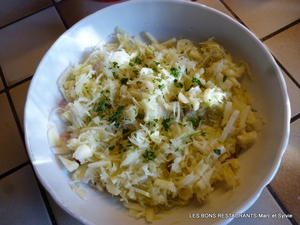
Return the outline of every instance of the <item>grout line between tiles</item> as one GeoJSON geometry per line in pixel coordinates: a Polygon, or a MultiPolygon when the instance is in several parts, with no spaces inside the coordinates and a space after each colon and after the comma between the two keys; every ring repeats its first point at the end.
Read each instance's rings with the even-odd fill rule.
{"type": "Polygon", "coordinates": [[[293,74],[290,74],[288,70],[284,67],[276,57],[272,54],[275,60],[278,65],[286,74],[299,89],[300,89],[300,85],[297,81],[292,75],[293,74]]]}
{"type": "Polygon", "coordinates": [[[292,123],[299,119],[300,119],[300,113],[291,118],[291,122],[289,123],[292,123]]]}
{"type": "Polygon", "coordinates": [[[300,23],[300,19],[297,20],[281,28],[266,36],[260,39],[262,42],[267,40],[281,33],[294,26],[300,23]]]}
{"type": "Polygon", "coordinates": [[[7,171],[2,174],[0,174],[0,180],[8,176],[21,169],[30,164],[30,161],[29,160],[25,162],[7,171]]]}
{"type": "Polygon", "coordinates": [[[20,136],[23,144],[26,150],[25,140],[24,137],[24,133],[19,119],[17,113],[11,96],[9,91],[6,91],[6,95],[11,109],[11,111],[15,120],[19,133],[20,136]]]}
{"type": "Polygon", "coordinates": [[[52,7],[53,5],[51,4],[34,12],[22,17],[11,22],[0,27],[0,29],[7,27],[18,22],[31,16],[44,10],[52,7]]]}
{"type": "Polygon", "coordinates": [[[223,4],[224,7],[233,15],[236,20],[248,29],[250,30],[248,27],[236,13],[226,4],[224,0],[219,0],[221,4],[223,4]]]}
{"type": "Polygon", "coordinates": [[[33,75],[30,76],[25,78],[9,86],[6,84],[4,89],[0,91],[0,95],[1,94],[5,92],[8,92],[10,90],[23,84],[31,80],[33,76],[33,75]]]}
{"type": "Polygon", "coordinates": [[[58,14],[63,24],[67,31],[70,27],[67,25],[67,23],[62,15],[62,14],[58,6],[58,4],[62,1],[58,2],[55,2],[55,0],[52,0],[52,3],[56,10],[56,11],[58,14]]]}
{"type": "Polygon", "coordinates": [[[31,168],[33,173],[39,189],[44,203],[48,214],[51,221],[52,225],[56,225],[58,224],[55,217],[50,203],[47,194],[47,192],[37,177],[33,167],[31,163],[30,162],[31,168]]]}
{"type": "MultiPolygon", "coordinates": [[[[276,193],[270,185],[269,183],[266,187],[279,206],[286,215],[289,214],[291,214],[286,208],[279,198],[276,193]]],[[[298,224],[295,220],[294,218],[288,218],[292,225],[298,225],[298,224]]]]}
{"type": "MultiPolygon", "coordinates": [[[[22,142],[26,149],[24,133],[20,122],[15,109],[13,101],[9,92],[12,88],[16,87],[30,80],[31,80],[32,76],[26,78],[10,86],[8,86],[6,81],[2,70],[0,65],[0,77],[2,81],[4,86],[4,90],[0,92],[0,94],[5,93],[6,95],[17,126],[22,142]]],[[[44,203],[48,214],[52,224],[57,225],[57,223],[53,212],[51,207],[45,190],[41,184],[36,176],[35,172],[33,172],[35,179],[36,180],[44,203]]],[[[28,161],[24,163],[21,164],[2,174],[0,174],[0,180],[12,174],[28,165],[30,165],[33,171],[33,169],[29,159],[28,161]]]]}

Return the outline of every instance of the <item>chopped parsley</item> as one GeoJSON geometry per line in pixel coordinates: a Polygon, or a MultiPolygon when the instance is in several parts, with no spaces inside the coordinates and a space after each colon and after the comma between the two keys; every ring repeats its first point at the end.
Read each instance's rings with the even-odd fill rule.
{"type": "Polygon", "coordinates": [[[178,88],[182,88],[183,86],[183,84],[181,83],[175,83],[174,86],[178,88]]]}
{"type": "Polygon", "coordinates": [[[200,123],[201,119],[200,117],[190,117],[186,120],[189,121],[192,123],[194,129],[197,129],[200,123]]]}
{"type": "Polygon", "coordinates": [[[129,65],[133,67],[134,66],[137,64],[141,64],[142,62],[142,60],[138,57],[135,58],[130,60],[129,65]]]}
{"type": "Polygon", "coordinates": [[[197,83],[200,87],[201,88],[205,88],[205,87],[198,78],[194,77],[192,78],[192,82],[197,83]]]}
{"type": "Polygon", "coordinates": [[[139,73],[139,71],[137,70],[132,70],[132,72],[136,75],[140,74],[139,73]]]}
{"type": "Polygon", "coordinates": [[[138,113],[137,116],[138,119],[144,119],[145,115],[140,113],[138,113]]]}
{"type": "Polygon", "coordinates": [[[177,79],[175,79],[174,82],[174,86],[178,88],[182,88],[183,86],[183,85],[180,81],[179,83],[177,79]]]}
{"type": "Polygon", "coordinates": [[[115,122],[121,119],[121,114],[124,108],[124,106],[119,106],[117,109],[117,111],[109,116],[109,121],[111,122],[115,122]]]}
{"type": "Polygon", "coordinates": [[[150,127],[151,125],[155,126],[156,123],[153,121],[148,121],[147,125],[146,123],[147,127],[150,127]]]}
{"type": "Polygon", "coordinates": [[[119,77],[117,73],[113,71],[113,77],[116,79],[120,78],[119,77]]]}
{"type": "Polygon", "coordinates": [[[215,149],[213,150],[215,154],[220,155],[221,155],[221,150],[219,149],[215,149]]]}
{"type": "Polygon", "coordinates": [[[146,150],[144,154],[142,155],[145,159],[150,160],[154,160],[155,156],[155,151],[152,151],[146,150]]]}
{"type": "Polygon", "coordinates": [[[105,91],[103,90],[100,92],[102,96],[104,96],[107,101],[108,97],[104,94],[106,93],[110,93],[110,91],[108,90],[105,91]]]}
{"type": "Polygon", "coordinates": [[[116,147],[114,146],[110,146],[108,149],[111,151],[116,147]]]}
{"type": "Polygon", "coordinates": [[[121,80],[121,84],[126,85],[127,81],[128,83],[128,78],[122,78],[121,80]]]}
{"type": "Polygon", "coordinates": [[[119,68],[119,67],[118,63],[114,61],[113,64],[113,68],[119,68]]]}
{"type": "Polygon", "coordinates": [[[95,105],[92,110],[95,112],[105,112],[106,114],[106,108],[110,108],[112,107],[111,104],[106,103],[106,99],[103,99],[95,105]]]}
{"type": "Polygon", "coordinates": [[[165,86],[163,83],[162,85],[158,85],[158,87],[161,91],[162,90],[166,87],[165,86]]]}
{"type": "Polygon", "coordinates": [[[138,57],[137,56],[134,60],[134,63],[139,64],[143,63],[142,62],[142,60],[138,57]]]}
{"type": "Polygon", "coordinates": [[[155,72],[159,71],[156,69],[158,68],[153,67],[150,68],[155,72]]]}
{"type": "Polygon", "coordinates": [[[180,70],[175,68],[176,67],[171,67],[170,72],[171,72],[171,76],[172,75],[176,78],[178,78],[180,73],[180,70]]]}
{"type": "Polygon", "coordinates": [[[167,118],[169,119],[164,119],[162,120],[162,124],[164,128],[165,131],[168,131],[170,122],[174,119],[172,118],[167,118]]]}

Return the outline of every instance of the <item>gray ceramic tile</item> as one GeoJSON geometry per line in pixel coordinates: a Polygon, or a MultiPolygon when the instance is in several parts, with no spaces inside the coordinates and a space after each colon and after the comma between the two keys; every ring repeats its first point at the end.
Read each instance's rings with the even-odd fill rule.
{"type": "Polygon", "coordinates": [[[12,98],[15,109],[16,109],[17,115],[22,127],[23,127],[24,120],[23,119],[24,110],[27,94],[28,89],[30,84],[30,81],[28,81],[10,90],[10,94],[12,98]]]}
{"type": "Polygon", "coordinates": [[[48,6],[52,4],[51,0],[25,0],[27,1],[21,0],[1,0],[0,7],[0,27],[10,23],[21,18],[31,14],[48,6]]]}
{"type": "Polygon", "coordinates": [[[2,94],[0,94],[0,123],[0,158],[2,159],[0,165],[0,175],[15,167],[29,160],[28,158],[17,127],[7,98],[5,93],[2,94]]]}
{"type": "Polygon", "coordinates": [[[48,197],[48,198],[54,215],[56,220],[59,225],[82,225],[84,224],[70,215],[57,204],[49,194],[48,197]]]}
{"type": "Polygon", "coordinates": [[[291,109],[291,117],[293,117],[300,113],[300,103],[299,98],[300,94],[300,90],[290,78],[283,72],[287,87],[290,101],[291,109]]]}
{"type": "MultiPolygon", "coordinates": [[[[75,23],[92,13],[93,13],[105,7],[109,6],[113,4],[117,4],[115,2],[111,3],[102,2],[90,0],[89,1],[75,0],[66,0],[59,3],[58,2],[58,7],[62,16],[66,22],[69,27],[73,26],[75,23]]],[[[125,2],[128,0],[121,0],[117,3],[125,2]]]]}
{"type": "Polygon", "coordinates": [[[2,80],[0,78],[0,91],[4,89],[4,86],[2,80]]]}
{"type": "MultiPolygon", "coordinates": [[[[299,84],[300,82],[300,77],[299,68],[300,56],[299,51],[300,53],[300,23],[298,23],[298,24],[292,27],[281,33],[280,33],[264,42],[271,51],[275,56],[288,71],[297,81],[299,84]]],[[[300,10],[300,5],[299,8],[300,10]]]]}
{"type": "Polygon", "coordinates": [[[243,0],[245,1],[237,0],[223,0],[242,20],[256,35],[260,38],[264,37],[289,24],[299,19],[300,11],[300,0],[291,0],[287,1],[283,0],[274,0],[270,1],[264,0],[243,0]]]}
{"type": "Polygon", "coordinates": [[[56,39],[65,31],[65,29],[55,9],[51,7],[11,25],[0,30],[0,63],[4,75],[9,86],[33,74],[35,71],[38,64],[45,53],[56,39]]]}
{"type": "Polygon", "coordinates": [[[271,186],[276,193],[279,198],[288,210],[292,213],[295,220],[300,224],[300,166],[299,161],[300,163],[300,119],[299,119],[291,124],[291,132],[289,144],[285,153],[282,159],[282,162],[279,169],[277,174],[271,183],[271,186]]]}
{"type": "Polygon", "coordinates": [[[31,225],[36,224],[51,225],[49,217],[44,204],[34,176],[31,167],[28,165],[14,173],[0,180],[0,224],[6,225],[10,224],[14,224],[31,225]]]}
{"type": "Polygon", "coordinates": [[[274,199],[270,193],[267,188],[265,188],[258,199],[245,213],[253,216],[253,218],[237,218],[233,220],[230,224],[231,225],[238,225],[242,224],[253,225],[291,225],[291,223],[288,218],[282,219],[280,218],[285,214],[274,199]]]}
{"type": "MultiPolygon", "coordinates": [[[[217,9],[217,10],[222,12],[233,18],[234,18],[233,16],[219,0],[198,0],[194,2],[199,3],[215,9],[217,9]]],[[[185,0],[188,1],[190,0],[185,0]]]]}

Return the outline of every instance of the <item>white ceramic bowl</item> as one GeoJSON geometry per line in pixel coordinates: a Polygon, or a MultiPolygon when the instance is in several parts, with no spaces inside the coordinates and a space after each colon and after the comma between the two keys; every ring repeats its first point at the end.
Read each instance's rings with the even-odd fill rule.
{"type": "Polygon", "coordinates": [[[233,195],[229,198],[231,192],[219,188],[211,194],[203,205],[192,203],[186,207],[174,210],[169,214],[164,215],[162,219],[155,222],[155,224],[197,224],[228,223],[232,218],[221,218],[218,213],[241,213],[248,209],[258,198],[262,190],[273,178],[278,168],[283,154],[287,145],[289,134],[290,108],[288,96],[284,79],[272,56],[260,41],[244,27],[226,15],[208,7],[196,3],[171,0],[161,1],[156,0],[131,1],[111,6],[95,13],[83,19],[67,31],[53,44],[40,63],[32,80],[28,94],[25,110],[25,129],[27,149],[36,173],[42,184],[61,207],[78,219],[87,224],[123,224],[145,224],[144,219],[136,220],[127,216],[127,210],[122,207],[117,198],[113,198],[106,194],[100,194],[87,186],[88,200],[83,200],[71,190],[69,184],[70,180],[69,176],[49,147],[46,133],[50,114],[62,97],[57,86],[57,79],[67,66],[81,60],[87,50],[101,39],[109,41],[109,35],[113,34],[116,25],[129,31],[134,35],[140,37],[141,31],[148,31],[160,40],[166,40],[173,37],[184,37],[199,42],[214,36],[236,60],[243,60],[249,63],[255,77],[255,82],[249,84],[248,88],[255,100],[255,107],[268,120],[261,131],[256,143],[252,148],[240,155],[240,161],[241,167],[237,173],[241,180],[241,185],[237,187],[233,195]],[[216,219],[191,219],[191,213],[198,213],[201,218],[201,213],[216,213],[216,219]]]}

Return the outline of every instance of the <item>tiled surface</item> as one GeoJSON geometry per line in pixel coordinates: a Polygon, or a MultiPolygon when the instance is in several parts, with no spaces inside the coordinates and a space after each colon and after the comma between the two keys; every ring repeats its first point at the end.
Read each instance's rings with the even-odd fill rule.
{"type": "Polygon", "coordinates": [[[23,113],[25,105],[27,94],[28,89],[30,84],[30,81],[28,81],[10,90],[10,94],[12,99],[14,103],[14,105],[17,115],[18,118],[22,127],[23,128],[24,128],[23,125],[24,120],[23,119],[23,113]]]}
{"type": "Polygon", "coordinates": [[[2,159],[0,165],[0,175],[28,161],[28,158],[16,123],[7,97],[5,93],[1,93],[0,96],[0,114],[1,118],[0,127],[0,158],[2,159]]]}
{"type": "Polygon", "coordinates": [[[224,13],[232,18],[234,18],[234,17],[222,3],[218,0],[196,0],[198,1],[194,1],[196,2],[207,6],[218,10],[219,11],[223,12],[224,13]]]}
{"type": "Polygon", "coordinates": [[[287,1],[283,0],[274,0],[270,1],[264,0],[249,0],[243,1],[242,5],[240,0],[223,0],[241,20],[260,38],[262,38],[295,21],[300,18],[300,13],[299,0],[291,0],[287,1]]]}
{"type": "MultiPolygon", "coordinates": [[[[64,225],[81,223],[63,211],[39,185],[35,178],[26,153],[23,141],[23,110],[27,92],[31,78],[41,58],[54,41],[68,28],[84,17],[100,9],[109,5],[109,3],[102,3],[89,0],[14,0],[16,1],[2,0],[0,4],[0,72],[0,128],[0,155],[1,159],[0,170],[0,224],[55,224],[64,225]]],[[[300,75],[299,71],[300,53],[300,0],[274,0],[270,1],[262,0],[197,0],[196,3],[201,3],[219,10],[243,23],[257,35],[270,50],[278,61],[284,75],[290,97],[292,120],[290,141],[279,170],[269,187],[265,189],[257,201],[247,212],[271,214],[275,213],[292,214],[293,220],[265,219],[235,219],[230,224],[296,224],[300,223],[300,130],[300,75]]]]}
{"type": "MultiPolygon", "coordinates": [[[[62,1],[58,6],[59,11],[60,10],[62,17],[66,22],[66,25],[69,27],[73,25],[81,19],[96,11],[108,6],[109,6],[115,3],[100,2],[88,0],[84,1],[80,0],[64,0],[66,1],[62,1]]],[[[127,0],[122,0],[119,2],[124,2],[127,0]]]]}
{"type": "Polygon", "coordinates": [[[82,225],[84,224],[70,215],[59,206],[57,204],[50,195],[48,195],[49,201],[55,217],[57,224],[62,225],[82,225]]]}
{"type": "MultiPolygon", "coordinates": [[[[299,63],[300,41],[300,23],[298,23],[298,24],[277,35],[272,38],[267,40],[264,42],[274,55],[297,81],[299,85],[300,83],[299,63]]],[[[299,2],[299,10],[300,8],[300,0],[299,2]]],[[[300,11],[299,13],[299,19],[300,17],[300,11]]]]}
{"type": "Polygon", "coordinates": [[[51,221],[45,206],[32,170],[30,165],[28,165],[23,168],[8,176],[0,180],[0,203],[1,201],[0,214],[1,216],[0,223],[4,225],[7,224],[37,224],[50,225],[51,221]]]}
{"type": "MultiPolygon", "coordinates": [[[[282,215],[285,214],[280,208],[271,195],[267,188],[265,188],[262,193],[259,199],[255,202],[253,206],[244,213],[251,214],[256,214],[271,215],[278,214],[282,215]]],[[[248,224],[261,225],[279,225],[277,224],[284,225],[291,225],[291,222],[287,219],[273,219],[273,220],[269,218],[236,218],[229,224],[232,225],[248,224]]]]}
{"type": "Polygon", "coordinates": [[[0,7],[0,25],[1,27],[31,14],[35,13],[35,12],[44,8],[52,4],[51,0],[33,0],[19,1],[5,0],[1,0],[0,7]]]}
{"type": "Polygon", "coordinates": [[[300,158],[299,146],[300,140],[300,119],[291,124],[291,136],[290,140],[289,145],[283,157],[281,166],[276,176],[270,184],[272,188],[277,194],[282,202],[286,207],[288,211],[294,215],[295,220],[299,223],[300,219],[300,158]]]}
{"type": "Polygon", "coordinates": [[[4,89],[4,86],[2,80],[0,80],[0,91],[4,89]]]}
{"type": "Polygon", "coordinates": [[[0,64],[7,83],[9,86],[33,74],[38,64],[42,57],[52,44],[65,30],[65,29],[54,7],[51,7],[39,12],[0,30],[0,64]]]}
{"type": "Polygon", "coordinates": [[[284,71],[281,72],[283,73],[286,83],[290,100],[291,106],[291,116],[293,117],[300,113],[300,103],[299,98],[300,94],[300,90],[297,86],[287,75],[284,71]]]}

